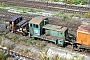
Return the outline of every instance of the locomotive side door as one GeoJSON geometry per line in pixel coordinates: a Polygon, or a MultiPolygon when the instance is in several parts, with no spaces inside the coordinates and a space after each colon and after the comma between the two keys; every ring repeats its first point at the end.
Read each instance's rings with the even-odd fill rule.
{"type": "Polygon", "coordinates": [[[38,24],[33,24],[33,36],[35,37],[40,35],[40,31],[39,26],[38,24]]]}

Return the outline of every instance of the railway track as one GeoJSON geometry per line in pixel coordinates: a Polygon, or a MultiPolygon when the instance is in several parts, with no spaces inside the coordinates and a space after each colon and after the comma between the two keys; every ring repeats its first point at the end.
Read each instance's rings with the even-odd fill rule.
{"type": "Polygon", "coordinates": [[[8,49],[8,48],[0,46],[0,50],[1,50],[8,53],[8,52],[20,57],[23,57],[30,60],[34,60],[34,59],[28,56],[26,56],[22,54],[21,54],[18,52],[11,50],[8,49]]]}
{"type": "Polygon", "coordinates": [[[73,13],[84,14],[90,12],[90,8],[89,7],[85,7],[75,6],[67,5],[59,4],[49,3],[47,4],[46,2],[42,2],[28,1],[20,1],[22,0],[18,1],[17,0],[13,1],[4,1],[5,3],[10,5],[17,6],[21,6],[35,8],[42,9],[52,11],[63,11],[67,13],[73,13]]]}
{"type": "MultiPolygon", "coordinates": [[[[78,22],[73,21],[71,22],[70,20],[68,21],[69,20],[65,21],[61,19],[63,18],[52,17],[48,17],[50,22],[50,24],[58,25],[65,26],[72,30],[72,31],[76,31],[77,27],[81,24],[78,22]],[[72,26],[71,24],[72,22],[72,26]],[[53,24],[53,22],[54,22],[54,23],[53,24]],[[59,22],[60,22],[60,23],[59,24],[59,22]],[[69,25],[69,23],[70,23],[70,24],[69,25]],[[76,25],[76,26],[75,27],[75,25],[76,25]]],[[[36,16],[37,15],[25,14],[19,14],[6,11],[0,9],[0,13],[1,17],[0,15],[0,20],[4,20],[9,21],[7,20],[11,18],[11,17],[16,15],[24,17],[22,18],[26,20],[31,20],[32,18],[36,16]]]]}
{"type": "MultiPolygon", "coordinates": [[[[15,1],[18,2],[31,4],[35,4],[39,5],[50,6],[57,7],[61,7],[71,9],[82,10],[86,11],[90,11],[90,7],[77,6],[73,5],[69,5],[64,3],[65,4],[59,4],[47,2],[34,1],[26,0],[13,0],[15,3],[15,1]]],[[[5,0],[8,1],[13,1],[11,0],[5,0]]]]}
{"type": "Polygon", "coordinates": [[[0,14],[1,18],[4,18],[8,20],[9,19],[13,16],[18,15],[24,17],[24,19],[29,20],[34,17],[37,15],[35,15],[29,14],[31,15],[27,14],[20,14],[9,12],[6,10],[4,10],[0,9],[0,14]]]}
{"type": "Polygon", "coordinates": [[[24,3],[30,3],[31,5],[31,3],[39,5],[51,6],[56,7],[61,7],[71,9],[73,9],[85,11],[90,11],[90,7],[77,6],[65,4],[60,4],[52,3],[48,2],[50,3],[46,2],[43,2],[35,1],[24,1],[24,3]]]}

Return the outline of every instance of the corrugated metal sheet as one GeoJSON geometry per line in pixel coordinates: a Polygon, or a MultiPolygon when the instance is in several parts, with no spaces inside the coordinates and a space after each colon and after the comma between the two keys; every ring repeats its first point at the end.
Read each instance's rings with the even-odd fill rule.
{"type": "Polygon", "coordinates": [[[30,22],[35,24],[39,24],[43,21],[42,20],[46,19],[46,17],[38,16],[39,17],[35,17],[30,20],[30,22]]]}
{"type": "Polygon", "coordinates": [[[19,18],[23,18],[20,16],[16,16],[18,15],[14,16],[8,21],[14,21],[19,18]]]}
{"type": "Polygon", "coordinates": [[[48,24],[42,27],[44,28],[53,30],[60,31],[66,31],[67,29],[67,27],[60,26],[48,24]]]}

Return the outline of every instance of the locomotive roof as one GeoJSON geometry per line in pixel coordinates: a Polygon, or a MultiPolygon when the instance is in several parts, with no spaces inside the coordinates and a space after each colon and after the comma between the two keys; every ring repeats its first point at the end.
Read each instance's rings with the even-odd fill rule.
{"type": "Polygon", "coordinates": [[[36,24],[40,24],[45,18],[46,20],[46,17],[38,16],[39,17],[35,17],[30,20],[30,22],[36,24]]]}
{"type": "Polygon", "coordinates": [[[14,21],[19,18],[21,18],[21,16],[16,16],[18,15],[14,16],[8,21],[14,21]]]}
{"type": "Polygon", "coordinates": [[[88,34],[90,34],[90,25],[83,25],[79,26],[77,31],[88,34]]]}
{"type": "Polygon", "coordinates": [[[44,28],[53,30],[62,31],[66,31],[67,29],[67,27],[60,26],[48,24],[42,27],[44,28]]]}
{"type": "Polygon", "coordinates": [[[21,26],[22,25],[26,22],[27,22],[27,20],[23,20],[17,24],[17,26],[21,26]]]}

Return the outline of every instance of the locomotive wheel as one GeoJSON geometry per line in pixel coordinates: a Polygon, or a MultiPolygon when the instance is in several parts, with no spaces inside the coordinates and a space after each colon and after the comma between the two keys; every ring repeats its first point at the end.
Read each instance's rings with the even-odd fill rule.
{"type": "Polygon", "coordinates": [[[79,52],[84,52],[85,51],[85,47],[84,49],[83,47],[80,43],[79,45],[78,43],[77,48],[79,52]]]}
{"type": "Polygon", "coordinates": [[[72,51],[77,51],[78,46],[77,45],[76,43],[75,43],[71,45],[72,47],[72,51]]]}
{"type": "Polygon", "coordinates": [[[75,49],[73,44],[70,46],[72,47],[72,51],[76,50],[75,49]]]}
{"type": "Polygon", "coordinates": [[[89,52],[90,52],[90,49],[87,49],[84,51],[89,52]]]}
{"type": "Polygon", "coordinates": [[[24,36],[24,33],[22,33],[22,36],[24,36]]]}
{"type": "Polygon", "coordinates": [[[36,40],[39,38],[34,37],[35,41],[36,40]]]}

